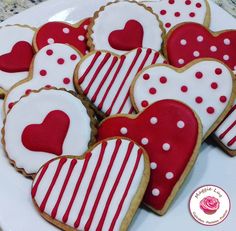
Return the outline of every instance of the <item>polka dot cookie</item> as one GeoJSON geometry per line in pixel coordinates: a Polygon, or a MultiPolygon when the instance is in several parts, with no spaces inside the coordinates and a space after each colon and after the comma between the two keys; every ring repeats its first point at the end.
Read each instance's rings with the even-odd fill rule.
{"type": "Polygon", "coordinates": [[[130,138],[145,148],[149,156],[151,173],[150,181],[144,197],[144,203],[158,214],[163,215],[167,210],[188,173],[192,167],[197,156],[202,138],[201,124],[200,121],[193,111],[187,106],[180,102],[172,100],[163,100],[155,103],[148,107],[142,112],[137,115],[115,115],[104,120],[100,125],[98,131],[98,136],[99,140],[110,137],[118,136],[130,138]]]}
{"type": "Polygon", "coordinates": [[[210,23],[210,8],[208,3],[207,0],[162,0],[158,1],[148,1],[144,2],[144,4],[151,8],[157,14],[159,18],[163,23],[164,27],[167,32],[172,28],[178,24],[185,22],[194,22],[202,24],[208,27],[210,23]]]}
{"type": "Polygon", "coordinates": [[[185,23],[174,28],[168,35],[164,46],[165,52],[170,64],[177,67],[181,67],[187,64],[193,60],[197,58],[214,58],[219,60],[223,62],[227,65],[234,71],[236,71],[236,30],[231,30],[219,32],[212,32],[207,29],[203,26],[199,24],[193,23],[185,23]]]}
{"type": "Polygon", "coordinates": [[[141,111],[154,102],[165,99],[173,99],[181,101],[185,103],[193,109],[194,109],[200,118],[203,125],[204,140],[216,128],[229,110],[233,102],[234,95],[232,91],[233,89],[233,73],[222,63],[213,59],[205,59],[201,60],[198,60],[191,63],[187,66],[181,69],[174,68],[169,65],[154,65],[140,73],[138,75],[132,84],[131,91],[132,101],[137,111],[141,111]]]}
{"type": "Polygon", "coordinates": [[[67,23],[63,22],[49,22],[45,24],[40,28],[38,29],[34,38],[34,47],[36,51],[37,51],[50,44],[56,43],[60,43],[70,45],[72,46],[82,53],[83,55],[87,53],[88,51],[86,35],[88,31],[88,27],[90,23],[90,18],[83,20],[75,25],[71,25],[67,23]]]}
{"type": "Polygon", "coordinates": [[[73,84],[73,74],[76,66],[81,57],[80,53],[71,47],[67,45],[61,44],[53,44],[45,47],[40,50],[35,56],[28,78],[16,84],[6,96],[4,102],[4,112],[7,113],[7,111],[13,107],[14,103],[19,100],[22,95],[29,94],[33,90],[37,90],[43,87],[51,87],[64,88],[67,90],[75,90],[73,84]]]}

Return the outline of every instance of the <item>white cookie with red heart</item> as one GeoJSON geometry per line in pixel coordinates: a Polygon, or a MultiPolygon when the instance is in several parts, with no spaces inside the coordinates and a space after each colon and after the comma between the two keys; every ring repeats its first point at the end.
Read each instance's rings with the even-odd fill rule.
{"type": "Polygon", "coordinates": [[[11,26],[5,26],[0,28],[0,36],[1,40],[0,47],[0,88],[5,92],[9,90],[15,83],[27,77],[30,66],[34,53],[32,45],[34,33],[35,33],[34,29],[28,26],[13,25],[11,26]]]}
{"type": "Polygon", "coordinates": [[[112,230],[112,231],[127,230],[130,223],[141,201],[148,183],[150,173],[149,162],[146,152],[139,146],[130,140],[124,139],[108,139],[102,141],[86,152],[84,156],[79,158],[70,156],[57,158],[45,164],[38,172],[33,182],[31,194],[35,205],[43,217],[61,229],[66,230],[101,230],[105,231],[112,230]]]}
{"type": "Polygon", "coordinates": [[[117,1],[112,3],[109,3],[105,6],[101,7],[99,11],[95,12],[93,20],[89,28],[89,34],[88,36],[89,40],[88,44],[92,50],[107,50],[113,52],[117,54],[123,54],[139,47],[150,48],[158,51],[161,50],[163,32],[161,23],[158,19],[157,15],[155,14],[149,9],[143,5],[134,1],[117,1]]]}
{"type": "Polygon", "coordinates": [[[13,107],[15,102],[19,100],[22,95],[29,94],[33,90],[38,90],[43,87],[51,88],[49,87],[64,88],[67,90],[71,90],[75,91],[73,83],[73,76],[75,68],[81,57],[80,53],[76,50],[68,45],[60,44],[56,44],[49,45],[41,49],[35,56],[28,78],[17,84],[11,89],[5,98],[4,103],[4,112],[7,113],[7,111],[13,107]]]}
{"type": "Polygon", "coordinates": [[[13,163],[16,169],[27,176],[33,176],[44,163],[57,156],[61,156],[69,153],[73,153],[73,155],[82,155],[95,140],[94,136],[96,132],[92,110],[81,100],[67,91],[52,89],[48,90],[44,89],[38,92],[33,92],[26,96],[16,103],[14,107],[8,113],[4,122],[3,132],[3,144],[7,155],[11,163],[13,163]]]}
{"type": "Polygon", "coordinates": [[[130,96],[129,92],[131,84],[137,73],[146,67],[153,64],[166,62],[160,53],[151,49],[139,48],[120,56],[116,55],[110,52],[102,51],[96,51],[92,52],[83,58],[76,68],[74,82],[79,93],[86,96],[89,100],[96,108],[96,110],[101,117],[109,116],[113,114],[122,113],[131,114],[134,110],[130,100],[130,96]]]}
{"type": "Polygon", "coordinates": [[[159,18],[163,23],[164,28],[167,32],[172,28],[178,24],[185,22],[194,22],[205,25],[207,27],[209,26],[210,22],[210,7],[207,0],[155,0],[153,1],[143,1],[142,3],[149,7],[157,14],[159,18]]]}
{"type": "Polygon", "coordinates": [[[135,107],[138,111],[142,111],[146,107],[154,102],[165,99],[173,99],[181,101],[185,103],[194,110],[195,110],[200,118],[203,125],[203,129],[204,139],[216,128],[229,110],[233,102],[234,95],[232,91],[234,83],[233,80],[233,74],[231,70],[221,62],[213,59],[199,59],[180,69],[167,65],[154,65],[140,73],[138,75],[132,84],[131,94],[132,96],[132,101],[135,107]]]}

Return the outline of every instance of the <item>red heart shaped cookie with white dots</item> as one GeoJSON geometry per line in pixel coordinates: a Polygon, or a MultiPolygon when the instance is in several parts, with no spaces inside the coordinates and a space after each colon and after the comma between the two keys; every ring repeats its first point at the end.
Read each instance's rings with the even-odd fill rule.
{"type": "Polygon", "coordinates": [[[172,66],[163,64],[161,65],[153,65],[138,74],[138,75],[132,84],[131,91],[132,101],[137,111],[141,111],[154,102],[165,99],[174,99],[185,103],[194,110],[195,110],[202,122],[203,128],[204,140],[216,128],[230,109],[234,99],[233,88],[234,83],[233,80],[233,72],[225,65],[223,63],[213,59],[199,59],[182,68],[179,69],[172,66]]]}
{"type": "Polygon", "coordinates": [[[151,164],[151,175],[149,184],[144,197],[144,203],[147,205],[157,213],[161,215],[165,213],[195,161],[200,146],[202,135],[200,122],[192,110],[187,106],[180,102],[172,100],[164,100],[155,103],[148,107],[141,113],[137,115],[132,115],[128,116],[124,115],[115,115],[104,120],[100,125],[98,132],[98,138],[101,140],[105,138],[116,136],[121,136],[129,138],[133,140],[145,148],[149,156],[151,164]]]}
{"type": "Polygon", "coordinates": [[[37,51],[50,44],[57,43],[67,44],[72,46],[82,53],[83,55],[87,53],[88,51],[86,35],[88,31],[89,30],[87,30],[91,20],[90,18],[86,19],[85,19],[78,23],[74,25],[69,24],[64,22],[48,22],[38,29],[34,38],[34,47],[36,51],[37,51]]]}
{"type": "Polygon", "coordinates": [[[70,156],[58,158],[45,164],[38,172],[33,182],[31,194],[35,205],[43,217],[63,230],[101,230],[106,231],[110,230],[115,231],[123,230],[126,231],[142,199],[146,189],[150,175],[149,162],[146,152],[139,146],[130,140],[124,139],[109,139],[102,141],[86,152],[82,158],[74,157],[70,156]]]}
{"type": "Polygon", "coordinates": [[[165,42],[165,52],[170,64],[177,67],[181,67],[187,64],[193,60],[197,58],[214,58],[219,60],[223,62],[231,68],[231,70],[236,71],[236,30],[232,30],[216,32],[212,32],[203,26],[199,24],[195,23],[185,23],[178,26],[171,31],[169,33],[165,42]]]}

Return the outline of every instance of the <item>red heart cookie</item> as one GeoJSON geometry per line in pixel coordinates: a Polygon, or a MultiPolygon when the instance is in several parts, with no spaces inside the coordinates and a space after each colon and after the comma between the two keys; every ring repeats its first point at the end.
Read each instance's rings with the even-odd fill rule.
{"type": "Polygon", "coordinates": [[[212,32],[207,29],[203,26],[199,24],[195,23],[184,23],[172,29],[169,33],[165,42],[165,52],[168,58],[170,64],[177,67],[181,67],[187,64],[193,60],[197,58],[214,58],[220,60],[230,67],[232,70],[236,70],[236,30],[231,30],[219,32],[212,32]]]}
{"type": "Polygon", "coordinates": [[[50,44],[55,43],[59,43],[68,44],[72,46],[78,50],[84,55],[88,50],[87,45],[87,41],[86,37],[88,25],[90,24],[90,18],[83,20],[77,24],[75,25],[71,25],[67,23],[61,22],[49,22],[45,24],[36,32],[36,36],[34,38],[34,46],[36,51],[37,51],[50,44]]]}
{"type": "Polygon", "coordinates": [[[98,139],[101,140],[108,137],[119,136],[127,137],[133,140],[145,148],[149,156],[151,164],[151,177],[144,199],[144,203],[158,214],[163,215],[167,210],[170,204],[193,165],[196,159],[201,142],[202,135],[200,122],[194,112],[187,106],[177,101],[171,100],[163,100],[158,102],[157,102],[147,108],[141,113],[137,115],[131,115],[127,116],[123,115],[118,115],[105,119],[100,125],[98,132],[98,139]]]}
{"type": "Polygon", "coordinates": [[[32,198],[38,210],[45,219],[64,230],[100,230],[109,231],[127,230],[128,227],[141,201],[148,183],[150,173],[148,157],[145,151],[139,146],[132,141],[125,139],[111,139],[102,141],[85,153],[83,158],[74,157],[70,156],[57,158],[47,163],[40,169],[35,178],[32,187],[32,198]]]}

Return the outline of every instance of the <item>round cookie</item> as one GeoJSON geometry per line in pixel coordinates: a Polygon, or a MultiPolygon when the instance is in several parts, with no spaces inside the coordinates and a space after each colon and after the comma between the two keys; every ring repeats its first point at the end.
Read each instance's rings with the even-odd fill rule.
{"type": "Polygon", "coordinates": [[[157,51],[161,50],[163,32],[162,25],[157,16],[152,11],[143,5],[134,1],[116,1],[100,8],[100,10],[95,13],[92,21],[89,27],[88,40],[89,38],[88,44],[92,50],[107,50],[115,53],[120,55],[139,47],[149,48],[153,49],[157,51]]]}
{"type": "Polygon", "coordinates": [[[2,132],[3,136],[2,142],[7,155],[10,161],[15,167],[15,168],[26,176],[32,177],[39,169],[43,164],[55,157],[64,155],[70,153],[74,155],[79,156],[83,154],[91,144],[95,142],[95,137],[96,132],[95,123],[92,110],[79,98],[78,98],[71,93],[63,90],[51,89],[49,90],[43,89],[36,92],[31,92],[29,95],[22,98],[15,105],[8,113],[5,119],[2,132]]]}

